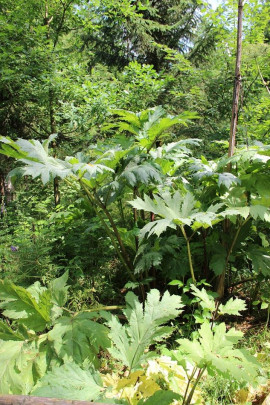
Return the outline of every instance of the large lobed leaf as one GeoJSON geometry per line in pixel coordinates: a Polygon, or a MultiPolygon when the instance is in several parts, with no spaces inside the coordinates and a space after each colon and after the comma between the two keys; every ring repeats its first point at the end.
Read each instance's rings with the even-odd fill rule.
{"type": "Polygon", "coordinates": [[[139,165],[135,162],[130,162],[123,172],[122,173],[120,177],[126,179],[127,183],[132,187],[137,186],[141,184],[157,183],[161,183],[161,177],[159,171],[152,165],[148,163],[139,164],[139,165]]]}
{"type": "Polygon", "coordinates": [[[30,329],[37,331],[44,330],[50,321],[50,311],[52,307],[51,296],[50,291],[46,289],[41,291],[37,300],[28,290],[22,287],[18,286],[7,280],[4,281],[0,280],[0,300],[2,301],[0,304],[0,308],[4,309],[3,315],[11,319],[17,320],[18,323],[22,323],[30,329]]]}
{"type": "Polygon", "coordinates": [[[175,319],[181,312],[182,305],[180,296],[170,295],[167,291],[160,300],[160,294],[158,290],[153,289],[148,293],[144,308],[133,293],[129,292],[126,297],[127,309],[123,311],[128,321],[128,325],[121,325],[117,317],[113,317],[108,321],[108,325],[111,329],[109,335],[112,341],[113,345],[109,350],[113,357],[119,360],[132,370],[138,368],[143,360],[150,356],[145,351],[150,345],[167,337],[173,332],[173,327],[161,326],[170,320],[175,319]]]}
{"type": "Polygon", "coordinates": [[[180,343],[180,351],[187,361],[190,361],[198,367],[202,369],[206,368],[210,375],[220,374],[228,378],[232,377],[240,381],[254,383],[258,374],[259,365],[255,358],[250,355],[244,350],[238,349],[234,349],[243,335],[243,333],[232,328],[226,333],[226,325],[222,323],[214,328],[214,330],[211,329],[211,325],[206,321],[199,330],[199,338],[195,340],[191,341],[187,339],[181,339],[177,341],[180,343]]]}
{"type": "MultiPolygon", "coordinates": [[[[60,277],[50,282],[49,288],[43,287],[38,281],[26,289],[7,280],[0,280],[0,308],[4,309],[3,315],[15,321],[19,324],[25,325],[26,327],[35,331],[42,331],[63,313],[62,307],[67,302],[67,288],[66,284],[68,277],[68,271],[60,277]]],[[[0,330],[4,331],[3,327],[0,326],[0,330]]],[[[5,328],[5,333],[7,333],[7,328],[5,328]]]]}
{"type": "Polygon", "coordinates": [[[256,273],[261,273],[265,276],[269,276],[270,274],[270,260],[269,249],[268,249],[258,246],[255,245],[250,247],[247,252],[247,256],[252,262],[253,268],[256,273]]]}
{"type": "Polygon", "coordinates": [[[49,341],[52,342],[54,348],[58,356],[64,361],[74,361],[75,363],[82,364],[87,359],[96,366],[98,366],[98,358],[97,356],[101,348],[106,350],[110,345],[110,341],[108,338],[108,330],[105,326],[94,321],[93,318],[97,317],[97,313],[91,313],[83,312],[85,313],[80,313],[71,317],[62,317],[57,320],[52,330],[48,334],[49,341]]]}
{"type": "Polygon", "coordinates": [[[11,341],[0,341],[0,394],[17,394],[24,395],[29,394],[32,388],[38,379],[43,376],[46,371],[47,366],[46,353],[39,348],[40,344],[42,341],[42,337],[34,342],[9,340],[11,341]]]}
{"type": "Polygon", "coordinates": [[[61,367],[55,367],[52,371],[48,373],[41,379],[36,387],[31,394],[36,396],[58,398],[70,400],[95,401],[101,396],[104,389],[102,386],[102,382],[98,374],[92,369],[83,369],[76,364],[72,363],[62,365],[61,367]]]}
{"type": "Polygon", "coordinates": [[[34,178],[40,177],[44,185],[52,179],[56,177],[65,178],[75,173],[81,178],[82,176],[87,181],[94,180],[105,172],[113,172],[113,169],[105,165],[98,162],[88,163],[83,160],[79,154],[75,157],[67,157],[66,160],[61,160],[49,155],[48,149],[49,143],[57,136],[54,134],[41,144],[38,140],[30,140],[18,139],[17,141],[13,141],[9,138],[1,137],[0,140],[3,144],[0,153],[14,158],[25,165],[21,166],[23,167],[17,168],[10,172],[9,176],[12,177],[19,173],[23,175],[28,175],[34,178]]]}
{"type": "Polygon", "coordinates": [[[175,229],[176,229],[176,225],[189,225],[195,230],[201,227],[206,228],[222,220],[222,216],[216,212],[220,207],[220,205],[214,206],[211,205],[206,211],[199,212],[197,208],[199,204],[195,199],[193,194],[189,191],[182,196],[178,191],[173,194],[168,193],[164,193],[160,195],[154,195],[153,199],[145,195],[144,200],[138,198],[129,202],[133,207],[138,209],[152,212],[162,218],[149,223],[141,230],[141,238],[148,234],[148,237],[154,233],[159,236],[163,232],[169,227],[175,229]]]}

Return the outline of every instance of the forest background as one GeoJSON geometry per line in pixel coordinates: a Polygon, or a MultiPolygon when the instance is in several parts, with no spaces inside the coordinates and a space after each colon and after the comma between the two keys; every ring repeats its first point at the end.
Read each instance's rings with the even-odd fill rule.
{"type": "MultiPolygon", "coordinates": [[[[164,405],[180,398],[183,405],[211,397],[213,403],[231,403],[236,391],[249,396],[248,385],[259,385],[247,356],[235,354],[248,378],[233,371],[211,360],[208,350],[204,362],[193,357],[185,338],[193,344],[214,339],[214,333],[227,334],[216,318],[230,323],[245,310],[241,323],[263,322],[263,338],[267,343],[270,306],[269,204],[270,200],[269,151],[270,61],[270,4],[263,0],[247,0],[244,5],[241,83],[236,149],[232,158],[228,154],[235,72],[238,2],[225,0],[213,8],[204,0],[167,1],[149,0],[86,0],[0,1],[1,48],[0,109],[2,143],[0,167],[1,211],[1,277],[0,298],[3,311],[0,336],[3,344],[0,360],[6,350],[5,344],[14,349],[15,356],[3,360],[1,392],[80,398],[75,388],[71,394],[66,386],[58,392],[50,383],[57,378],[59,367],[66,367],[67,379],[85,372],[81,380],[94,377],[85,364],[87,359],[95,370],[117,373],[116,382],[92,382],[90,394],[85,390],[82,399],[104,399],[104,383],[114,403],[145,403],[160,390],[167,394],[164,405]],[[141,366],[145,350],[150,346],[159,357],[168,351],[155,345],[174,331],[156,332],[137,346],[132,362],[120,354],[126,337],[119,342],[116,335],[123,325],[98,310],[121,310],[126,296],[126,305],[136,312],[141,304],[141,317],[146,316],[151,305],[160,306],[160,320],[153,322],[153,328],[176,318],[174,333],[169,343],[173,348],[177,338],[182,337],[182,354],[194,368],[191,373],[175,353],[168,354],[187,372],[185,389],[175,389],[179,371],[163,383],[151,376],[151,385],[147,379],[151,373],[141,366]],[[93,337],[106,335],[100,345],[91,346],[84,335],[79,337],[84,343],[75,348],[79,338],[66,332],[72,318],[93,337]],[[204,381],[203,393],[195,390],[205,372],[221,376],[218,388],[204,381]],[[46,364],[36,366],[34,358],[46,350],[46,364]],[[147,380],[152,389],[148,391],[137,382],[139,377],[147,380]],[[19,367],[14,359],[21,352],[24,365],[19,367]],[[24,374],[28,376],[22,387],[17,377],[24,374]],[[43,307],[42,294],[47,294],[47,308],[43,307]],[[48,340],[40,342],[40,331],[48,340]],[[23,356],[33,350],[33,354],[26,360],[23,356]],[[134,392],[124,391],[132,385],[134,392]],[[36,345],[30,351],[29,341],[36,345]]],[[[269,345],[263,346],[256,332],[251,340],[266,363],[269,359],[269,345]]],[[[131,332],[126,332],[130,346],[136,339],[131,332]]],[[[267,376],[260,366],[260,377],[267,386],[267,376]]],[[[126,310],[124,317],[132,324],[132,315],[126,310]]],[[[238,342],[237,330],[233,342],[238,342]]]]}

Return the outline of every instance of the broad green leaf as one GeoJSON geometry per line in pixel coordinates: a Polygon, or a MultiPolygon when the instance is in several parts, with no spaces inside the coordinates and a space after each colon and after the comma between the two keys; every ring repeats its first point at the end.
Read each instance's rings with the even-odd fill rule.
{"type": "Polygon", "coordinates": [[[245,301],[238,298],[233,299],[232,297],[225,305],[221,304],[219,305],[218,309],[218,313],[222,314],[235,315],[241,316],[242,314],[239,313],[239,311],[243,311],[246,310],[246,305],[245,301]]]}
{"type": "Polygon", "coordinates": [[[131,162],[125,169],[122,173],[120,177],[121,180],[121,178],[125,178],[128,184],[133,187],[136,185],[144,184],[146,185],[152,182],[157,183],[161,183],[161,179],[160,172],[155,167],[148,163],[144,163],[139,165],[135,162],[131,162]]]}
{"type": "Polygon", "coordinates": [[[215,311],[215,307],[216,309],[214,298],[209,294],[207,292],[203,287],[202,290],[199,290],[195,285],[191,285],[191,287],[193,295],[194,295],[200,299],[199,303],[202,308],[208,310],[212,312],[215,311]]]}
{"type": "Polygon", "coordinates": [[[24,176],[28,175],[32,177],[32,178],[36,178],[40,176],[43,183],[44,184],[48,183],[51,179],[56,177],[65,178],[71,174],[71,167],[67,163],[55,158],[49,157],[43,162],[39,162],[31,161],[27,159],[19,159],[26,165],[22,168],[24,176]]]}
{"type": "Polygon", "coordinates": [[[222,215],[215,212],[220,208],[220,205],[214,206],[211,205],[208,210],[199,212],[197,207],[198,203],[191,192],[188,192],[182,195],[177,191],[172,195],[169,193],[165,193],[158,195],[154,195],[152,199],[145,194],[144,200],[139,198],[129,202],[133,207],[142,210],[149,211],[162,218],[147,224],[141,231],[140,236],[143,237],[148,233],[148,237],[154,233],[158,235],[158,236],[169,227],[175,229],[177,224],[178,226],[189,225],[196,230],[202,227],[207,228],[213,224],[222,220],[222,215]]]}
{"type": "Polygon", "coordinates": [[[9,138],[1,136],[0,137],[0,142],[2,142],[0,153],[7,156],[12,157],[16,159],[20,159],[26,157],[27,157],[27,152],[22,151],[17,143],[9,138]]]}
{"type": "Polygon", "coordinates": [[[49,288],[51,295],[52,308],[51,309],[51,317],[52,321],[55,321],[58,317],[62,315],[63,311],[63,308],[67,301],[68,297],[68,286],[66,286],[66,283],[68,279],[68,271],[66,271],[62,276],[56,279],[52,280],[49,284],[49,288]]]}
{"type": "Polygon", "coordinates": [[[152,234],[157,234],[155,235],[159,236],[168,228],[176,229],[176,225],[170,220],[166,219],[161,219],[159,220],[153,221],[144,226],[140,233],[140,237],[143,238],[147,233],[149,238],[152,234]]]}
{"type": "Polygon", "coordinates": [[[105,349],[110,346],[110,342],[108,338],[108,329],[103,325],[93,321],[93,318],[97,317],[97,314],[84,312],[85,313],[80,313],[72,317],[62,317],[56,320],[54,327],[48,334],[48,338],[52,343],[55,350],[58,356],[65,361],[73,361],[81,365],[88,358],[94,365],[98,366],[99,361],[97,356],[101,348],[105,349]]]}
{"type": "Polygon", "coordinates": [[[29,394],[37,379],[43,375],[46,367],[42,367],[42,362],[45,360],[44,353],[39,352],[38,344],[21,341],[15,341],[12,340],[8,341],[0,341],[0,394],[12,394],[25,395],[29,394]],[[38,369],[41,374],[36,374],[38,369]]]}
{"type": "Polygon", "coordinates": [[[228,208],[220,213],[224,218],[226,217],[230,218],[238,215],[244,218],[245,220],[249,215],[250,211],[250,207],[244,206],[246,207],[238,207],[228,208]]]}
{"type": "Polygon", "coordinates": [[[62,276],[51,281],[49,285],[49,290],[50,288],[51,294],[52,302],[57,305],[61,307],[63,307],[67,301],[68,295],[67,296],[69,286],[66,286],[66,284],[68,279],[69,273],[67,270],[62,276]]]}
{"type": "Polygon", "coordinates": [[[134,125],[135,127],[140,128],[142,124],[138,114],[137,114],[133,112],[122,109],[115,109],[111,110],[112,114],[115,114],[119,116],[123,120],[134,125]]]}
{"type": "Polygon", "coordinates": [[[218,175],[218,186],[224,185],[226,188],[230,188],[232,184],[239,183],[237,184],[241,184],[241,180],[235,176],[231,173],[221,173],[219,174],[218,175]]]}
{"type": "Polygon", "coordinates": [[[0,340],[6,341],[9,340],[18,341],[22,341],[25,339],[23,335],[17,331],[15,331],[5,322],[1,320],[0,321],[0,340]]]}
{"type": "Polygon", "coordinates": [[[81,368],[76,364],[70,362],[59,367],[55,367],[42,378],[31,393],[31,395],[44,397],[65,399],[70,400],[95,401],[100,398],[104,389],[102,386],[102,382],[97,372],[91,369],[87,370],[81,368]]]}
{"type": "Polygon", "coordinates": [[[233,346],[237,344],[243,335],[240,331],[237,331],[233,328],[226,332],[226,327],[224,323],[217,325],[212,331],[211,326],[208,322],[205,322],[199,330],[199,338],[192,341],[185,339],[177,340],[180,344],[180,352],[184,357],[186,361],[190,361],[196,366],[202,369],[206,368],[209,374],[212,375],[220,374],[228,378],[234,377],[239,381],[248,382],[254,385],[260,366],[253,356],[249,355],[246,351],[234,348],[233,346]]]}
{"type": "Polygon", "coordinates": [[[162,261],[162,257],[163,257],[161,253],[156,251],[147,251],[141,255],[141,257],[137,262],[135,268],[135,274],[138,273],[140,273],[146,270],[148,270],[153,266],[155,266],[156,267],[160,265],[162,261]]]}
{"type": "Polygon", "coordinates": [[[264,206],[260,205],[251,205],[250,210],[250,215],[255,219],[259,219],[269,221],[269,207],[264,206]]]}
{"type": "Polygon", "coordinates": [[[144,400],[143,399],[138,402],[138,405],[158,405],[156,404],[169,405],[175,402],[173,401],[175,400],[180,400],[182,396],[172,391],[159,390],[161,391],[158,391],[148,399],[144,400]]]}
{"type": "Polygon", "coordinates": [[[211,257],[209,265],[210,269],[212,269],[216,275],[220,275],[224,271],[226,263],[227,256],[227,252],[221,245],[219,253],[215,253],[211,255],[211,257]]]}
{"type": "Polygon", "coordinates": [[[268,276],[270,273],[270,254],[269,256],[268,252],[269,251],[264,248],[253,246],[247,250],[247,256],[252,262],[253,268],[256,273],[261,273],[265,276],[268,276]]]}
{"type": "Polygon", "coordinates": [[[39,296],[38,302],[31,293],[22,287],[17,286],[8,280],[0,281],[0,299],[1,301],[0,308],[4,309],[3,314],[5,316],[12,319],[16,319],[18,323],[22,323],[29,328],[38,331],[43,331],[50,322],[50,312],[52,305],[50,291],[48,290],[43,290],[39,296]]]}
{"type": "Polygon", "coordinates": [[[160,299],[160,293],[156,290],[152,290],[148,293],[144,308],[139,302],[136,296],[131,291],[126,295],[127,309],[123,311],[128,321],[128,325],[121,325],[117,317],[113,316],[107,323],[111,330],[109,336],[113,343],[113,347],[108,350],[112,356],[121,361],[131,370],[138,368],[143,360],[152,355],[144,352],[150,345],[162,340],[173,332],[173,328],[162,325],[172,319],[176,318],[181,312],[182,305],[180,296],[171,295],[167,291],[160,299]]]}
{"type": "Polygon", "coordinates": [[[34,178],[35,178],[40,176],[44,185],[52,178],[59,177],[64,178],[72,173],[71,169],[72,167],[69,163],[55,158],[48,155],[48,144],[53,138],[52,134],[49,139],[42,144],[37,140],[29,140],[19,139],[15,142],[5,138],[1,138],[0,141],[4,142],[1,153],[2,153],[15,158],[25,164],[20,170],[23,175],[29,175],[34,178]]]}

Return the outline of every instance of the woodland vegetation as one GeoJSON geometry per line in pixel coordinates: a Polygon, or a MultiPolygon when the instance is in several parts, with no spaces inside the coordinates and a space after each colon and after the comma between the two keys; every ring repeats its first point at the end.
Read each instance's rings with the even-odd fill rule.
{"type": "Polygon", "coordinates": [[[270,5],[268,0],[220,0],[216,10],[205,0],[0,0],[0,66],[1,140],[0,181],[1,198],[0,239],[0,394],[26,395],[132,405],[207,404],[263,404],[270,392],[270,236],[270,5]]]}

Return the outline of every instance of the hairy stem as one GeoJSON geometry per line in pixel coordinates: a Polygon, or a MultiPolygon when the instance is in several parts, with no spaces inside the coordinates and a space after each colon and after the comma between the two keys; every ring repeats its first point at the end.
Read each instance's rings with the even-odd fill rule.
{"type": "Polygon", "coordinates": [[[224,294],[224,290],[225,278],[226,271],[229,261],[230,257],[238,238],[240,231],[245,224],[247,223],[250,218],[250,216],[248,216],[244,221],[244,222],[240,224],[235,234],[234,238],[230,247],[227,254],[223,272],[222,273],[219,277],[219,280],[217,289],[217,293],[218,293],[220,298],[222,298],[224,294]]]}
{"type": "Polygon", "coordinates": [[[102,215],[97,208],[95,203],[95,199],[92,196],[90,192],[80,179],[79,181],[81,186],[85,192],[92,206],[100,220],[103,226],[113,245],[119,258],[126,269],[132,280],[135,281],[135,279],[134,275],[125,259],[125,258],[117,245],[115,238],[115,235],[113,234],[108,226],[105,221],[102,215]]]}
{"type": "Polygon", "coordinates": [[[206,368],[206,365],[205,367],[201,369],[197,377],[193,386],[185,403],[182,404],[184,405],[190,405],[191,401],[197,385],[199,382],[206,368]]]}
{"type": "Polygon", "coordinates": [[[187,386],[185,392],[183,400],[183,405],[185,405],[186,402],[185,402],[188,392],[190,384],[197,370],[197,369],[198,368],[194,367],[192,372],[189,378],[188,374],[187,373],[188,381],[187,386]]]}
{"type": "Polygon", "coordinates": [[[108,219],[110,223],[113,230],[115,236],[118,242],[123,256],[128,267],[131,272],[133,271],[133,266],[130,261],[129,257],[121,237],[119,233],[116,225],[110,213],[105,205],[101,200],[98,195],[94,192],[95,200],[98,206],[101,208],[108,219]]]}
{"type": "Polygon", "coordinates": [[[188,254],[189,265],[192,279],[194,284],[196,284],[196,280],[195,276],[194,271],[192,260],[191,250],[190,247],[189,238],[187,236],[183,225],[180,226],[183,235],[186,241],[188,254]]]}

